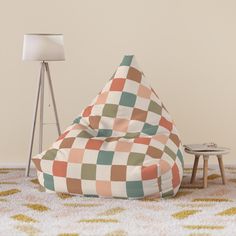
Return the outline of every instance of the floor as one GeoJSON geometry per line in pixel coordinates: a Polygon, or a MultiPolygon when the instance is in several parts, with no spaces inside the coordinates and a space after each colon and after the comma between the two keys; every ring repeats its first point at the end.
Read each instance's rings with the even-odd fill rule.
{"type": "MultiPolygon", "coordinates": [[[[222,185],[218,170],[211,169],[209,175],[209,186],[207,189],[186,187],[180,189],[179,193],[175,198],[162,200],[155,199],[133,200],[102,199],[96,198],[86,198],[64,194],[46,193],[39,185],[34,173],[31,174],[34,178],[24,179],[24,170],[20,169],[0,169],[0,235],[65,235],[69,236],[84,235],[122,236],[129,235],[176,235],[196,235],[200,236],[207,235],[236,235],[236,168],[226,168],[226,174],[228,181],[227,185],[222,185]]],[[[189,182],[191,169],[185,169],[184,185],[189,182]]],[[[202,169],[198,169],[197,183],[201,183],[202,179],[202,169]]]]}

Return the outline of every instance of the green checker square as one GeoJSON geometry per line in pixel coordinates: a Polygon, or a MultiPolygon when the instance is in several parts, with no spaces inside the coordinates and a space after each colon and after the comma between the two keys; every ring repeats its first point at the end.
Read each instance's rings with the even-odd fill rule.
{"type": "Polygon", "coordinates": [[[97,164],[106,165],[111,165],[112,163],[114,152],[112,151],[99,151],[98,157],[97,160],[97,164]]]}
{"type": "Polygon", "coordinates": [[[95,180],[96,178],[96,164],[82,164],[81,173],[81,179],[88,180],[95,180]]]}
{"type": "Polygon", "coordinates": [[[144,196],[143,185],[142,186],[142,181],[128,181],[126,182],[126,186],[127,196],[130,198],[139,198],[144,196]]]}
{"type": "Polygon", "coordinates": [[[84,130],[80,132],[77,136],[77,137],[86,138],[92,138],[93,136],[86,131],[84,130]]]}
{"type": "Polygon", "coordinates": [[[44,187],[50,190],[54,191],[55,190],[54,187],[54,181],[53,176],[45,173],[43,174],[44,182],[44,187]]]}
{"type": "Polygon", "coordinates": [[[112,117],[112,118],[116,117],[116,116],[118,109],[118,105],[110,104],[105,104],[105,106],[104,106],[102,115],[108,117],[112,117]]]}
{"type": "Polygon", "coordinates": [[[148,135],[155,135],[157,131],[158,127],[157,125],[151,125],[147,123],[145,123],[143,127],[142,132],[148,135]]]}
{"type": "Polygon", "coordinates": [[[134,107],[136,100],[136,95],[132,94],[133,93],[123,92],[121,96],[121,98],[119,104],[125,106],[130,107],[134,107]]]}
{"type": "Polygon", "coordinates": [[[179,159],[181,162],[183,169],[184,167],[184,163],[183,156],[180,150],[178,150],[177,155],[179,159]]]}
{"type": "Polygon", "coordinates": [[[124,137],[124,138],[131,139],[138,137],[140,134],[140,132],[127,132],[124,137]]]}
{"type": "Polygon", "coordinates": [[[126,57],[125,55],[120,65],[121,66],[130,66],[132,61],[133,57],[132,55],[127,55],[126,57]]]}
{"type": "Polygon", "coordinates": [[[54,160],[56,156],[58,149],[51,149],[49,150],[43,155],[42,159],[49,160],[54,160]]]}
{"type": "Polygon", "coordinates": [[[161,113],[162,109],[160,105],[159,106],[156,102],[155,103],[152,99],[149,104],[148,110],[160,115],[161,115],[161,113]]]}
{"type": "Polygon", "coordinates": [[[92,194],[84,194],[84,197],[88,197],[95,198],[100,197],[98,195],[92,194]]]}
{"type": "Polygon", "coordinates": [[[162,196],[164,198],[168,198],[173,196],[174,195],[174,191],[173,190],[169,190],[169,191],[163,193],[162,196]]]}
{"type": "Polygon", "coordinates": [[[164,151],[167,155],[168,154],[174,161],[176,159],[176,155],[169,147],[165,146],[164,151]]]}
{"type": "Polygon", "coordinates": [[[75,123],[79,124],[82,117],[80,116],[74,120],[73,123],[74,125],[75,123]]]}
{"type": "Polygon", "coordinates": [[[128,163],[128,165],[141,166],[143,163],[145,156],[145,154],[132,152],[129,154],[128,161],[127,165],[128,163]]]}
{"type": "Polygon", "coordinates": [[[97,137],[110,137],[112,134],[112,130],[110,129],[100,129],[98,132],[97,137]]]}

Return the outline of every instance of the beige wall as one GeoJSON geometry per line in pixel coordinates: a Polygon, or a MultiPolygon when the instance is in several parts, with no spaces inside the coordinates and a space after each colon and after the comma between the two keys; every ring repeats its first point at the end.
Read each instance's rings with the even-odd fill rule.
{"type": "MultiPolygon", "coordinates": [[[[0,45],[0,75],[1,79],[0,94],[0,164],[13,163],[22,164],[27,160],[28,145],[31,126],[34,97],[39,67],[38,63],[21,61],[23,33],[37,32],[54,33],[64,33],[65,37],[66,57],[66,62],[51,63],[51,71],[55,88],[61,124],[63,129],[72,121],[84,106],[88,104],[109,78],[125,53],[134,53],[152,85],[156,90],[175,120],[184,143],[189,143],[213,141],[232,148],[232,152],[227,159],[227,164],[234,164],[236,151],[235,143],[236,117],[236,0],[183,0],[173,1],[151,0],[93,0],[42,0],[38,1],[26,0],[1,0],[0,13],[0,26],[1,30],[0,45]]],[[[56,133],[56,128],[50,125],[46,127],[45,148],[54,140],[56,133]]],[[[52,108],[46,106],[47,122],[52,122],[52,108]]],[[[188,163],[191,158],[185,156],[188,163]]]]}

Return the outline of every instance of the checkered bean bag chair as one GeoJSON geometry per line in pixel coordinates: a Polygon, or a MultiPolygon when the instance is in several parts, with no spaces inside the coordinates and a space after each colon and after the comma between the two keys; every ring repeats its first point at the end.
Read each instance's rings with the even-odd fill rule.
{"type": "Polygon", "coordinates": [[[49,149],[33,158],[40,184],[49,190],[89,196],[94,196],[128,198],[142,198],[147,196],[160,197],[175,196],[180,186],[183,173],[183,152],[178,133],[171,117],[157,95],[147,82],[135,62],[134,56],[125,56],[113,76],[89,106],[84,109],[79,117],[75,120],[49,149]]]}

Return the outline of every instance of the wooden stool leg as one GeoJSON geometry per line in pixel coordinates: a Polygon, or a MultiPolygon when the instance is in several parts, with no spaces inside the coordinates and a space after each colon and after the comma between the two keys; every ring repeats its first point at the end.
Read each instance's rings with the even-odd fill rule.
{"type": "Polygon", "coordinates": [[[219,166],[221,174],[222,179],[222,183],[225,185],[226,184],[226,180],[225,175],[223,162],[222,157],[222,155],[217,155],[219,166]]]}
{"type": "Polygon", "coordinates": [[[200,155],[195,155],[195,158],[193,168],[192,174],[190,182],[190,184],[193,184],[194,183],[197,171],[199,159],[200,155]]]}
{"type": "Polygon", "coordinates": [[[209,156],[203,156],[204,161],[203,176],[204,181],[203,186],[205,188],[207,188],[207,184],[208,170],[208,162],[209,156]]]}

